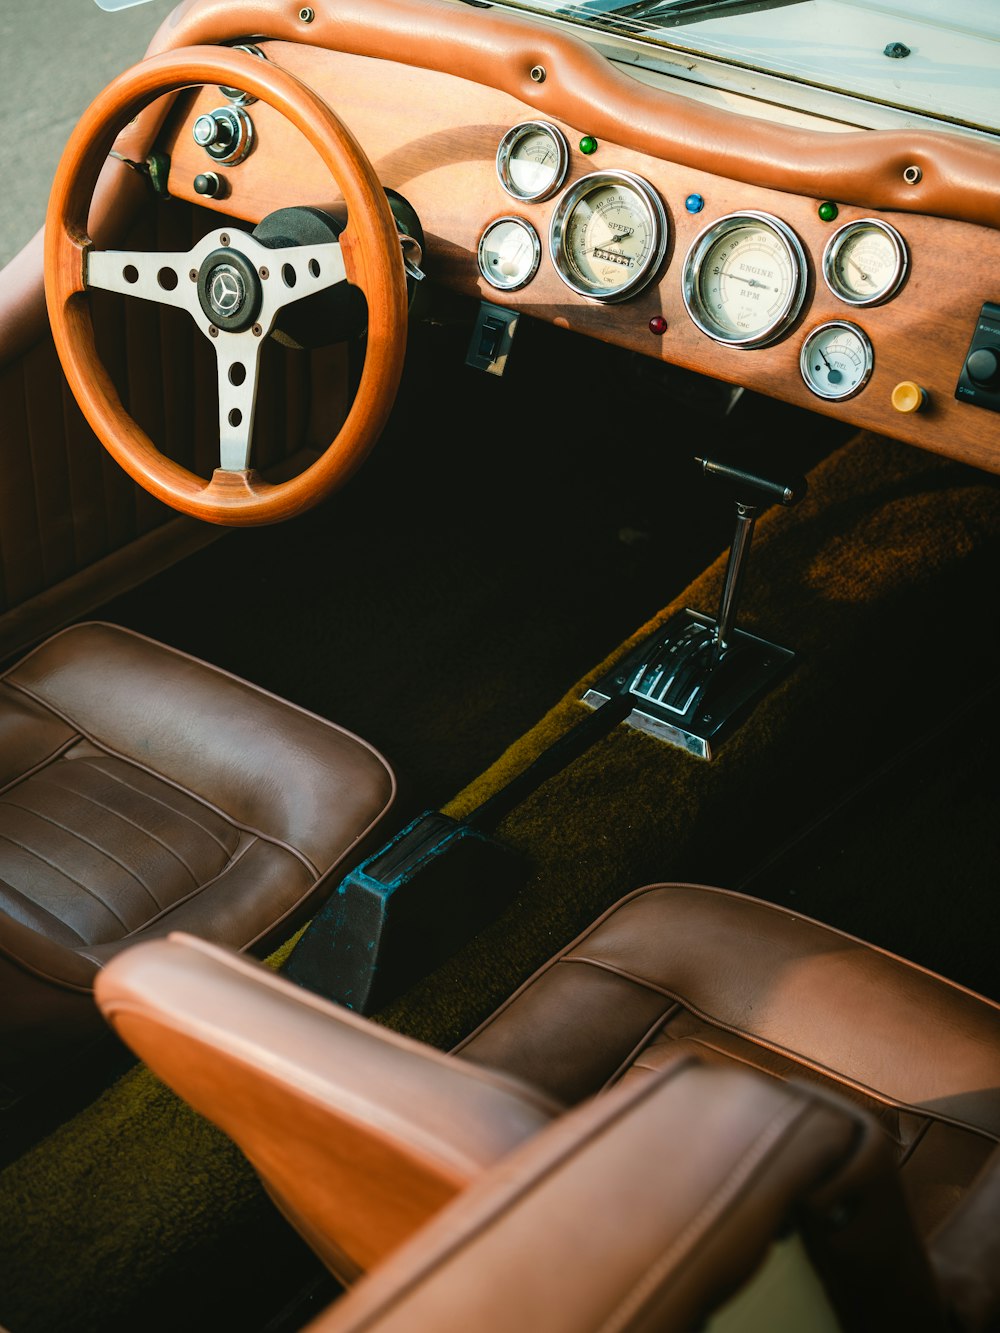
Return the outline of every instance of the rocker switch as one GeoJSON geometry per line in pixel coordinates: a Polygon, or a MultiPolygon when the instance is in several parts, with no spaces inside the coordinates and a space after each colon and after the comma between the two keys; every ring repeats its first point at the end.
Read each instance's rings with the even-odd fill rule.
{"type": "Polygon", "coordinates": [[[988,301],[982,307],[955,391],[955,398],[994,411],[1000,411],[1000,305],[988,301]]]}
{"type": "Polygon", "coordinates": [[[466,364],[498,376],[503,374],[517,324],[518,316],[516,312],[485,302],[481,302],[466,356],[466,364]]]}

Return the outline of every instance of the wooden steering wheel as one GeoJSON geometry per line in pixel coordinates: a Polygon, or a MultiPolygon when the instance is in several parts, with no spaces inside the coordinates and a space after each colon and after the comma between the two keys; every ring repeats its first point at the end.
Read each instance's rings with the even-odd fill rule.
{"type": "Polygon", "coordinates": [[[384,191],[362,148],[336,114],[302,82],[274,65],[226,47],[188,47],[148,58],[110,83],[85,112],[67,144],[54,181],[46,219],[44,288],[55,344],[71,390],[101,443],[138,483],[174,509],[212,523],[246,526],[276,522],[307,510],[339,487],[364,459],[384,425],[395,398],[405,356],[407,293],[400,237],[384,191]],[[186,253],[98,251],[87,234],[90,203],[99,173],[120,128],[156,97],[201,83],[241,88],[283,114],[310,142],[337,183],[348,207],[348,225],[336,242],[272,249],[235,227],[222,224],[186,253]],[[355,399],[339,432],[318,460],[293,479],[269,485],[253,469],[250,462],[260,349],[282,308],[344,280],[361,288],[369,306],[366,357],[355,399]],[[101,288],[185,309],[217,351],[221,463],[208,482],[163,455],[125,410],[97,353],[86,291],[101,288]]]}

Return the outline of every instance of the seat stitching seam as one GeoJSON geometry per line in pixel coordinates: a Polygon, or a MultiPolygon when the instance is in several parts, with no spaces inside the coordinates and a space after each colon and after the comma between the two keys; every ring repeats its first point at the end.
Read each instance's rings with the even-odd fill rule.
{"type": "MultiPolygon", "coordinates": [[[[156,771],[78,727],[74,720],[23,684],[4,677],[4,682],[10,688],[19,690],[38,704],[76,729],[78,735],[106,755],[119,760],[179,791],[232,826],[273,845],[282,848],[302,862],[314,878],[320,878],[320,872],[307,854],[286,841],[234,818],[223,810],[175,780],[156,771]]],[[[371,745],[357,737],[352,737],[373,755],[378,755],[371,745]]],[[[327,721],[326,725],[343,735],[353,735],[327,721]]],[[[366,832],[377,822],[377,815],[370,823],[366,832]]],[[[352,840],[351,847],[360,839],[352,840]]]]}
{"type": "Polygon", "coordinates": [[[220,871],[204,884],[198,885],[182,898],[167,906],[161,906],[156,915],[129,932],[130,937],[149,927],[192,900],[211,887],[234,867],[239,864],[260,839],[251,834],[249,840],[241,851],[230,857],[228,862],[220,871]]]}
{"type": "Polygon", "coordinates": [[[976,1133],[995,1142],[1000,1140],[1000,1134],[992,1130],[943,1113],[894,1098],[806,1056],[728,1023],[701,1009],[680,995],[623,969],[596,959],[576,956],[559,959],[561,963],[579,963],[606,971],[654,992],[673,999],[689,1012],[714,1026],[826,1076],[834,1083],[841,1083],[867,1095],[884,1105],[976,1133]]]}
{"type": "Polygon", "coordinates": [[[47,865],[58,874],[72,883],[76,884],[82,891],[99,903],[116,919],[123,928],[127,930],[127,925],[110,904],[103,899],[92,889],[81,882],[40,853],[6,834],[0,831],[0,839],[13,845],[47,865]]]}
{"type": "Polygon", "coordinates": [[[48,755],[35,763],[32,767],[13,778],[4,786],[0,788],[0,796],[15,788],[21,783],[36,775],[55,762],[82,738],[78,730],[48,755]]]}
{"type": "MultiPolygon", "coordinates": [[[[71,786],[65,786],[49,779],[47,784],[62,792],[68,792],[96,807],[105,813],[126,823],[151,840],[157,843],[180,863],[196,884],[198,877],[184,858],[161,838],[135,821],[125,814],[102,804],[85,793],[71,786]]],[[[164,802],[138,789],[129,787],[143,797],[162,805],[169,810],[174,809],[164,802]]],[[[98,769],[102,776],[112,778],[104,769],[98,769]]],[[[223,845],[222,850],[227,857],[231,855],[223,845]]],[[[43,775],[39,780],[43,784],[47,781],[43,775]]]]}
{"type": "Polygon", "coordinates": [[[49,815],[7,799],[2,805],[18,809],[64,831],[71,837],[78,840],[91,847],[100,855],[111,861],[137,882],[158,909],[162,906],[149,887],[138,874],[112,853],[81,833],[49,815]]]}
{"type": "Polygon", "coordinates": [[[146,792],[123,778],[100,767],[99,771],[108,779],[121,785],[130,791],[145,797],[192,824],[211,838],[225,855],[230,856],[229,850],[218,836],[192,816],[170,805],[161,798],[146,792]]]}
{"type": "MultiPolygon", "coordinates": [[[[55,915],[42,905],[30,899],[14,885],[4,880],[4,885],[9,893],[21,901],[28,904],[35,912],[41,913],[50,918],[58,925],[63,927],[76,936],[82,946],[87,944],[86,938],[71,925],[55,915]]],[[[35,927],[22,922],[17,923],[34,932],[35,927]]],[[[61,947],[68,947],[57,941],[53,941],[61,947]]],[[[11,915],[12,920],[18,920],[11,915]]]]}

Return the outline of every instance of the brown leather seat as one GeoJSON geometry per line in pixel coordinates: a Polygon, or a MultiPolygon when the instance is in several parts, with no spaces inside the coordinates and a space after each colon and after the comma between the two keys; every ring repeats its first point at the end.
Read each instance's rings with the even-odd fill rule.
{"type": "Polygon", "coordinates": [[[326,721],[201,661],[109,624],[87,622],[55,635],[0,676],[0,1105],[10,1102],[74,1059],[107,1030],[93,1002],[92,985],[99,968],[129,944],[180,929],[237,950],[264,951],[287,934],[311,908],[333,869],[360,851],[395,799],[395,779],[385,760],[361,739],[326,721]]]}
{"type": "Polygon", "coordinates": [[[347,1279],[374,1270],[323,1329],[359,1328],[458,1328],[441,1318],[442,1300],[465,1312],[465,1327],[504,1328],[688,1328],[748,1278],[791,1218],[843,1328],[989,1328],[1000,1310],[1000,1007],[853,937],[747,896],[691,885],[658,885],[629,895],[547,965],[447,1057],[319,999],[248,961],[182,936],[126,951],[100,976],[97,1001],[116,1030],[163,1079],[239,1143],[276,1201],[332,1270],[347,1279]],[[533,1326],[517,1293],[551,1287],[555,1263],[577,1250],[584,1257],[573,1278],[594,1287],[591,1319],[573,1298],[574,1324],[542,1305],[533,1326]],[[660,1103],[660,1137],[608,1128],[653,1103],[660,1103]],[[619,1147],[566,1175],[568,1194],[559,1194],[560,1163],[613,1139],[619,1147]],[[496,1292],[507,1322],[481,1322],[475,1284],[496,1292]],[[645,1231],[652,1207],[664,1256],[652,1265],[645,1231]],[[426,1302],[399,1320],[400,1302],[422,1292],[426,1302]],[[539,1178],[548,1201],[537,1214],[530,1205],[539,1178]]]}

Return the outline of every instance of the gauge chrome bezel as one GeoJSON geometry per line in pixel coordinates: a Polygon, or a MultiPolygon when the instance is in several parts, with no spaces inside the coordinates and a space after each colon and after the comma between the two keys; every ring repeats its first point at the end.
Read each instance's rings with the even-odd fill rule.
{"type": "Polygon", "coordinates": [[[874,352],[870,338],[862,328],[850,321],[844,320],[828,320],[814,327],[806,336],[800,349],[799,364],[800,372],[807,388],[816,396],[827,401],[845,401],[857,395],[869,382],[874,366],[874,352]],[[842,329],[856,336],[863,347],[865,359],[862,377],[854,386],[843,392],[830,392],[818,387],[808,370],[809,358],[808,354],[817,337],[830,329],[842,329]]]}
{"type": "Polygon", "coordinates": [[[503,189],[513,198],[521,202],[537,202],[550,198],[562,187],[568,171],[570,155],[568,142],[562,131],[554,124],[544,121],[527,121],[518,123],[506,132],[499,143],[496,155],[496,174],[503,189]],[[539,133],[543,134],[552,142],[557,154],[557,165],[552,179],[540,190],[532,192],[521,190],[512,179],[510,162],[517,145],[530,135],[539,133]]]}
{"type": "Polygon", "coordinates": [[[648,285],[658,270],[666,253],[669,237],[669,223],[665,207],[651,184],[642,177],[627,171],[610,169],[590,173],[580,178],[565,190],[553,210],[549,228],[549,245],[552,262],[556,272],[565,285],[580,296],[604,303],[616,303],[632,297],[648,285]],[[587,284],[577,280],[566,251],[566,236],[573,213],[584,198],[592,192],[608,186],[626,189],[632,192],[646,215],[652,243],[637,270],[625,283],[614,287],[587,284]]]}
{"type": "Polygon", "coordinates": [[[697,236],[688,251],[683,270],[682,286],[683,300],[689,316],[698,328],[715,342],[739,349],[759,348],[774,342],[790,328],[800,313],[806,295],[807,279],[807,262],[803,246],[788,224],[771,214],[750,209],[725,215],[709,225],[697,236]],[[729,337],[721,330],[704,308],[699,289],[701,273],[705,258],[715,244],[729,232],[749,224],[763,226],[773,232],[787,255],[792,275],[789,291],[778,315],[765,327],[745,337],[729,337]]]}
{"type": "Polygon", "coordinates": [[[541,240],[535,228],[527,219],[517,215],[505,215],[492,220],[485,228],[478,243],[477,256],[480,273],[491,286],[502,291],[514,291],[523,288],[535,275],[539,267],[541,255],[541,240]],[[488,237],[497,227],[504,223],[517,225],[525,232],[531,243],[532,257],[529,271],[510,282],[502,282],[488,272],[484,259],[484,248],[488,237]]]}
{"type": "Polygon", "coordinates": [[[822,269],[825,282],[832,294],[845,303],[857,307],[875,306],[887,302],[899,291],[908,270],[908,248],[902,235],[891,225],[875,218],[867,217],[848,222],[839,228],[829,239],[823,253],[822,269]],[[883,233],[891,243],[896,257],[891,279],[882,290],[869,297],[854,296],[844,290],[836,276],[835,267],[837,259],[846,244],[855,233],[864,229],[874,229],[883,233]]]}

